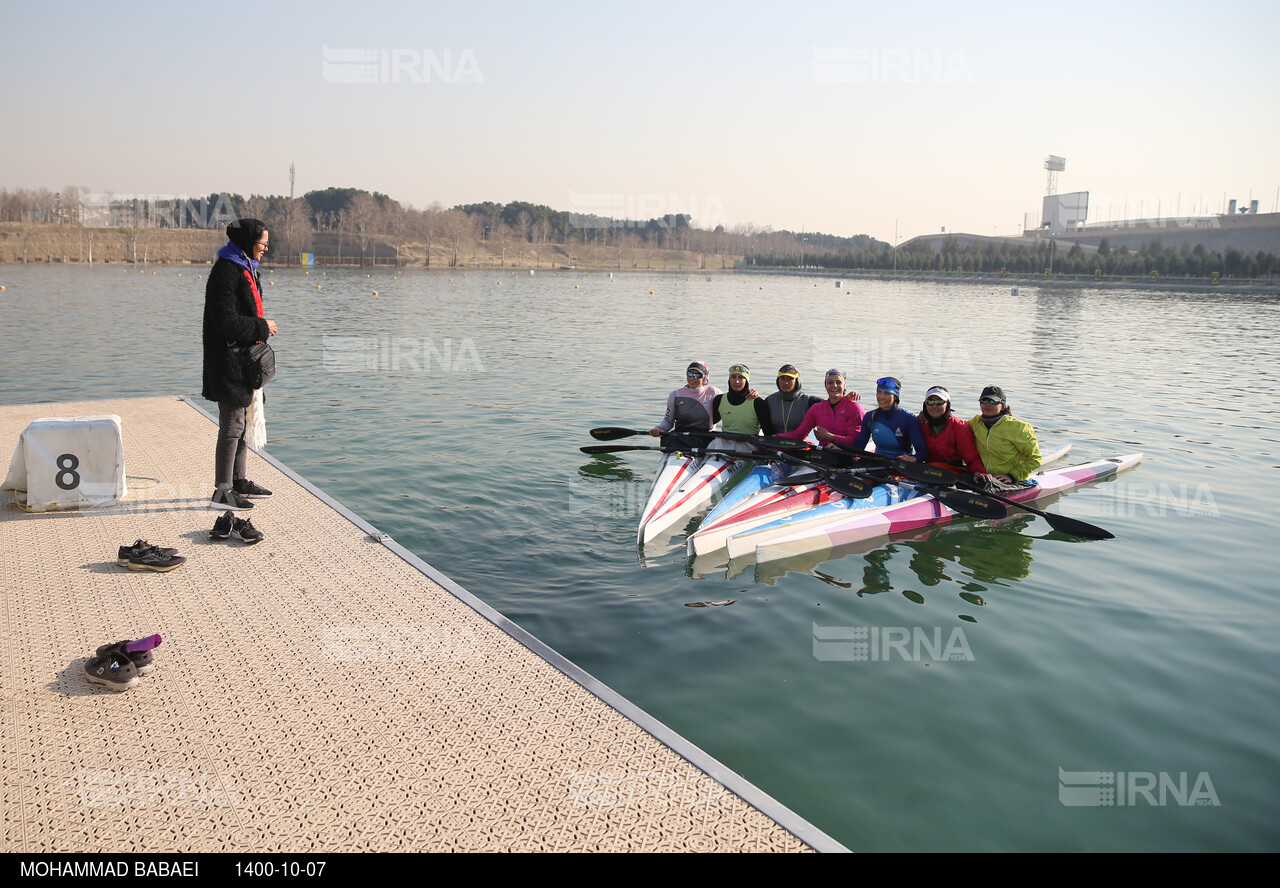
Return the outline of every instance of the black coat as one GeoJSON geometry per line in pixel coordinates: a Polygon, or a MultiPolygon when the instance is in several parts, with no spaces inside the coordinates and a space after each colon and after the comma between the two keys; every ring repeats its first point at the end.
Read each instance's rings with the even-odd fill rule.
{"type": "Polygon", "coordinates": [[[241,382],[232,381],[228,376],[225,365],[228,341],[245,345],[268,340],[269,334],[266,320],[258,317],[256,303],[244,267],[219,256],[211,270],[206,287],[206,299],[203,320],[203,381],[202,396],[215,402],[227,402],[234,407],[247,407],[253,401],[253,392],[241,382]]]}

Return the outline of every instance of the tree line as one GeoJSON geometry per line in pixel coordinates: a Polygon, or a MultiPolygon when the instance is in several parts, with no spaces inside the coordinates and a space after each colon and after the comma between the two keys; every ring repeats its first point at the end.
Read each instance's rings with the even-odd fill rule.
{"type": "MultiPolygon", "coordinates": [[[[1104,237],[1094,252],[1078,244],[1038,241],[1027,245],[965,243],[948,237],[936,251],[928,242],[908,244],[895,252],[888,243],[871,248],[805,254],[803,266],[833,269],[949,273],[953,272],[1039,274],[1051,268],[1055,275],[1145,276],[1208,278],[1216,273],[1223,277],[1257,279],[1280,274],[1280,257],[1262,250],[1251,254],[1232,248],[1223,252],[1207,250],[1203,245],[1172,247],[1155,238],[1132,251],[1127,245],[1114,248],[1104,237]]],[[[802,261],[797,253],[749,252],[744,258],[747,264],[796,268],[802,261]]]]}
{"type": "Polygon", "coordinates": [[[391,256],[396,263],[456,266],[481,250],[504,266],[509,251],[520,256],[532,250],[534,263],[540,262],[542,249],[554,247],[559,260],[571,263],[585,252],[600,266],[612,250],[622,268],[622,256],[648,251],[683,251],[720,257],[720,267],[729,267],[736,258],[756,249],[783,256],[791,251],[868,249],[877,244],[867,235],[846,238],[818,233],[797,233],[750,225],[704,229],[695,226],[689,213],[671,213],[644,220],[621,219],[594,213],[574,213],[524,201],[461,204],[447,209],[437,202],[422,209],[406,206],[384,194],[351,188],[329,188],[308,192],[300,198],[220,192],[193,198],[155,195],[118,195],[70,185],[59,191],[0,188],[0,221],[125,229],[132,253],[146,241],[145,232],[152,228],[221,229],[234,217],[261,218],[271,230],[275,262],[296,263],[300,253],[317,251],[344,261],[358,257],[361,264],[391,256]]]}

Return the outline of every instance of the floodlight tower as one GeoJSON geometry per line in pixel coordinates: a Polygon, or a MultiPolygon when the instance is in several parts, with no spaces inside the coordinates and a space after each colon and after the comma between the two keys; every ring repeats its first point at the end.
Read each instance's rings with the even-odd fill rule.
{"type": "Polygon", "coordinates": [[[1057,194],[1057,173],[1065,170],[1065,158],[1060,156],[1050,155],[1045,159],[1044,168],[1048,171],[1047,178],[1047,186],[1046,195],[1051,196],[1057,194]]]}

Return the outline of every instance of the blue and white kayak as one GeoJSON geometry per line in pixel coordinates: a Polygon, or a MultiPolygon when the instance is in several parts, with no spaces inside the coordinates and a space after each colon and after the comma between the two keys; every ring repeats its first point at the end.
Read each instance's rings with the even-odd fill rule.
{"type": "Polygon", "coordinates": [[[757,462],[739,482],[732,487],[702,521],[703,526],[714,523],[737,509],[739,505],[765,488],[777,483],[791,473],[794,467],[777,462],[757,462]]]}

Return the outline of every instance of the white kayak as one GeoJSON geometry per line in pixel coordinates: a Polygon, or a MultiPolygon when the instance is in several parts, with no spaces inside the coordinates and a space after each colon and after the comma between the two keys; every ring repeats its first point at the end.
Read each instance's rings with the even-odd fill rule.
{"type": "Polygon", "coordinates": [[[651,495],[651,502],[661,487],[667,491],[665,496],[649,513],[647,504],[639,532],[638,542],[643,545],[664,535],[668,537],[677,531],[678,526],[712,501],[715,495],[733,480],[749,465],[751,461],[718,455],[707,457],[690,470],[685,470],[677,484],[673,475],[672,481],[662,483],[662,471],[651,495]]]}
{"type": "MultiPolygon", "coordinates": [[[[877,508],[854,511],[792,529],[790,533],[777,534],[757,544],[755,555],[758,563],[825,549],[951,521],[958,514],[927,493],[921,492],[895,504],[877,508]]],[[[1134,466],[1143,459],[1140,452],[1057,469],[1043,470],[1035,475],[1036,485],[1004,495],[1008,499],[1027,503],[1089,483],[1105,479],[1134,466]]]]}
{"type": "Polygon", "coordinates": [[[704,459],[685,453],[664,453],[640,519],[637,541],[642,544],[646,539],[644,532],[646,524],[659,512],[666,501],[703,463],[704,459]]]}

